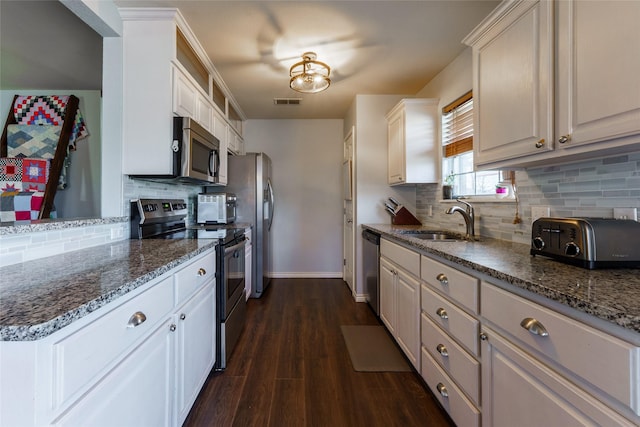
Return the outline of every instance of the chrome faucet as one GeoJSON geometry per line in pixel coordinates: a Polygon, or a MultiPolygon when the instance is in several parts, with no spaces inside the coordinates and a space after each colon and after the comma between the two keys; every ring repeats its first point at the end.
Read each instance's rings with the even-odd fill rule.
{"type": "Polygon", "coordinates": [[[453,206],[446,210],[446,214],[452,214],[458,212],[463,216],[466,226],[466,239],[471,240],[475,240],[475,231],[474,222],[475,218],[473,206],[469,203],[458,198],[455,200],[465,205],[466,209],[457,206],[453,206]]]}

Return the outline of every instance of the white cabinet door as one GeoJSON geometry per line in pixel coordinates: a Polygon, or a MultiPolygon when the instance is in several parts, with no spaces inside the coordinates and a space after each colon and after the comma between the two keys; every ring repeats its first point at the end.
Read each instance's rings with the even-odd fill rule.
{"type": "Polygon", "coordinates": [[[567,141],[557,146],[570,152],[573,147],[608,139],[640,134],[640,25],[640,1],[557,1],[558,35],[557,113],[556,138],[566,137],[567,141]]]}
{"type": "Polygon", "coordinates": [[[213,110],[213,134],[220,142],[220,164],[218,182],[221,185],[226,185],[228,181],[228,125],[223,115],[215,107],[213,110]]]}
{"type": "Polygon", "coordinates": [[[395,315],[395,282],[396,280],[395,267],[384,258],[380,258],[380,317],[383,322],[391,333],[395,336],[395,315]]]}
{"type": "Polygon", "coordinates": [[[52,424],[58,426],[126,427],[155,426],[171,426],[173,422],[172,406],[173,394],[173,375],[174,335],[170,330],[170,322],[168,318],[165,322],[132,352],[74,406],[52,424]]]}
{"type": "Polygon", "coordinates": [[[478,165],[540,153],[553,149],[553,60],[553,4],[549,1],[528,1],[520,3],[511,3],[514,7],[501,17],[473,44],[474,80],[474,162],[478,165]]]}
{"type": "Polygon", "coordinates": [[[386,116],[388,127],[388,181],[389,185],[439,182],[439,126],[437,109],[438,99],[417,99],[402,99],[386,116]]]}
{"type": "Polygon", "coordinates": [[[495,427],[560,426],[566,427],[577,426],[630,426],[634,424],[607,408],[597,399],[589,395],[543,365],[493,331],[484,329],[482,346],[482,394],[483,398],[482,425],[495,427]]]}
{"type": "Polygon", "coordinates": [[[188,117],[196,119],[198,93],[195,86],[179,69],[174,67],[173,70],[174,75],[173,86],[173,112],[178,116],[188,117]]]}
{"type": "Polygon", "coordinates": [[[404,183],[406,178],[404,174],[405,167],[404,144],[404,112],[400,110],[388,118],[388,183],[393,184],[404,183]]]}
{"type": "Polygon", "coordinates": [[[178,425],[181,425],[188,415],[189,411],[214,364],[215,360],[215,282],[211,282],[186,303],[176,314],[177,330],[177,368],[176,372],[177,396],[177,407],[178,425]]]}
{"type": "Polygon", "coordinates": [[[420,354],[420,285],[419,281],[401,270],[398,270],[396,288],[396,336],[397,341],[414,366],[419,370],[420,354]]]}

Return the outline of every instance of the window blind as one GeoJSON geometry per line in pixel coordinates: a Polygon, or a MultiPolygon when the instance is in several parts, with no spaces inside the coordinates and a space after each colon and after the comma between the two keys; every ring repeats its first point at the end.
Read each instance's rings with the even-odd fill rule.
{"type": "Polygon", "coordinates": [[[442,141],[444,149],[444,157],[451,157],[473,150],[473,103],[472,92],[469,92],[443,108],[442,123],[442,141]]]}

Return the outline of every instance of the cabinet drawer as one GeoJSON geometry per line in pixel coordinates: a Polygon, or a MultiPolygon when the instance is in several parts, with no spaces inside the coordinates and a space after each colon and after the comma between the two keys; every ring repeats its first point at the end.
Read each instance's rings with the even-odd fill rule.
{"type": "Polygon", "coordinates": [[[176,296],[176,306],[178,306],[188,299],[192,294],[206,283],[215,278],[215,270],[216,264],[215,255],[215,251],[211,251],[202,257],[197,259],[185,267],[175,274],[176,296]]]}
{"type": "Polygon", "coordinates": [[[478,314],[478,279],[468,275],[425,256],[422,256],[421,264],[421,278],[431,286],[443,293],[474,313],[478,314]]]}
{"type": "Polygon", "coordinates": [[[423,348],[421,352],[422,358],[422,375],[432,392],[452,418],[456,425],[461,426],[478,427],[480,422],[480,411],[464,395],[456,385],[452,382],[448,376],[429,354],[428,351],[423,348]]]}
{"type": "Polygon", "coordinates": [[[424,314],[421,315],[422,326],[422,345],[439,364],[457,383],[466,393],[477,406],[479,403],[479,389],[480,367],[479,362],[470,355],[460,346],[456,343],[424,314]]]}
{"type": "Polygon", "coordinates": [[[417,277],[420,275],[420,254],[384,239],[381,239],[380,254],[392,261],[417,277]]]}
{"type": "Polygon", "coordinates": [[[483,281],[481,286],[482,302],[482,315],[489,321],[543,355],[597,387],[632,409],[636,414],[640,413],[640,392],[637,376],[639,367],[640,348],[590,327],[483,281]],[[547,336],[535,335],[520,324],[530,318],[546,330],[547,336]]]}
{"type": "Polygon", "coordinates": [[[439,326],[458,341],[474,355],[478,356],[479,321],[466,313],[447,300],[430,289],[424,284],[422,284],[421,301],[422,310],[439,326]]]}
{"type": "Polygon", "coordinates": [[[110,363],[137,341],[147,335],[157,323],[165,319],[173,307],[173,277],[168,277],[156,285],[118,307],[113,309],[95,321],[66,338],[54,344],[53,372],[54,384],[53,390],[54,396],[53,403],[56,408],[69,399],[86,384],[95,381],[94,377],[98,374],[110,363]],[[144,314],[144,320],[136,326],[129,326],[136,314],[144,314]]]}

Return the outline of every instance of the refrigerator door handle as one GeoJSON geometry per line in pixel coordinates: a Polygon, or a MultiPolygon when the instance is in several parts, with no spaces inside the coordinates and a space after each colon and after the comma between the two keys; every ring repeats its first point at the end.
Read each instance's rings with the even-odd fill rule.
{"type": "Polygon", "coordinates": [[[268,229],[270,232],[271,228],[273,219],[274,209],[274,194],[272,185],[270,180],[268,177],[267,182],[267,186],[269,194],[269,206],[270,210],[269,217],[269,222],[268,229]]]}

